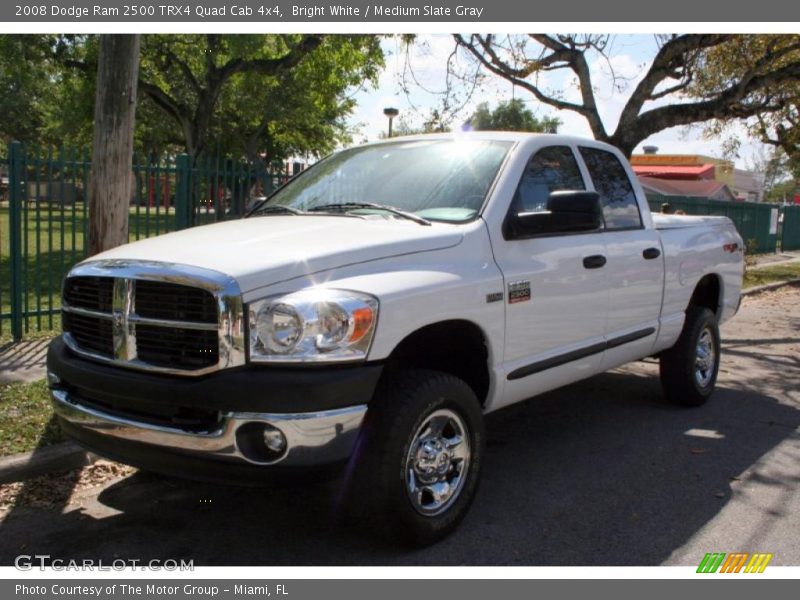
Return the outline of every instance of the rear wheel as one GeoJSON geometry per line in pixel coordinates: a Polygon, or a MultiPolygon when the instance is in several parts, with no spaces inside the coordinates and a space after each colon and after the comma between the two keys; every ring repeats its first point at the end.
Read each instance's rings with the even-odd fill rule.
{"type": "Polygon", "coordinates": [[[711,310],[701,307],[691,307],[687,312],[684,327],[680,337],[674,346],[660,355],[660,373],[662,386],[667,400],[674,404],[686,406],[698,406],[704,404],[714,391],[720,360],[720,336],[715,314],[711,310]]]}
{"type": "Polygon", "coordinates": [[[424,370],[407,370],[388,376],[371,402],[354,458],[350,499],[354,518],[392,538],[416,544],[430,544],[448,535],[463,519],[475,495],[484,451],[484,433],[482,412],[474,392],[461,380],[448,374],[424,370]]]}

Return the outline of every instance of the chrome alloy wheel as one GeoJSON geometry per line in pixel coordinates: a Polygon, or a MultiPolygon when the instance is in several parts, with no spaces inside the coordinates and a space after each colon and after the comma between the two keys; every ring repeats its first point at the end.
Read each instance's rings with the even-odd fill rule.
{"type": "Polygon", "coordinates": [[[406,488],[413,507],[421,514],[427,516],[434,516],[445,511],[455,502],[464,486],[469,466],[471,454],[469,435],[463,419],[451,409],[440,409],[430,414],[414,434],[406,460],[406,488]]]}
{"type": "Polygon", "coordinates": [[[716,359],[716,355],[714,341],[714,335],[710,328],[706,327],[701,332],[698,339],[695,351],[695,379],[697,384],[702,388],[708,386],[712,379],[714,374],[716,359]]]}
{"type": "Polygon", "coordinates": [[[406,490],[416,511],[426,516],[435,516],[445,511],[455,502],[464,486],[469,468],[470,454],[469,436],[463,419],[451,409],[442,409],[433,412],[425,419],[414,435],[406,457],[406,490]]]}

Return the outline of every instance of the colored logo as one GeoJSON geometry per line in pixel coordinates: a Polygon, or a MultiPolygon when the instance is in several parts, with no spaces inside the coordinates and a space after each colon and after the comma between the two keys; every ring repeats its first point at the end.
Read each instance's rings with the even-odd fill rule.
{"type": "Polygon", "coordinates": [[[754,553],[752,554],[740,552],[738,553],[707,553],[700,563],[697,569],[696,573],[763,573],[769,563],[774,555],[770,553],[754,553]]]}

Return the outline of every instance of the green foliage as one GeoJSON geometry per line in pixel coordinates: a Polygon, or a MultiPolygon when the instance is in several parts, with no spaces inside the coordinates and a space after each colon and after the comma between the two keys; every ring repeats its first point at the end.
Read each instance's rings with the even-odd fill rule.
{"type": "Polygon", "coordinates": [[[285,35],[151,35],[143,36],[140,83],[141,115],[137,138],[147,151],[155,151],[179,142],[189,153],[202,154],[205,149],[252,159],[263,153],[273,158],[305,153],[318,155],[330,152],[337,144],[348,140],[344,119],[354,107],[350,94],[355,87],[375,81],[384,58],[376,36],[319,36],[285,35]],[[275,67],[275,62],[299,56],[290,67],[275,67]]]}
{"type": "Polygon", "coordinates": [[[776,184],[766,191],[765,201],[773,203],[781,203],[785,201],[792,202],[793,197],[797,194],[800,194],[800,187],[797,182],[798,180],[793,178],[776,184]]]}
{"type": "MultiPolygon", "coordinates": [[[[353,89],[376,82],[384,61],[377,35],[329,35],[271,34],[267,35],[159,34],[142,36],[135,147],[138,153],[157,155],[187,151],[198,156],[206,150],[252,159],[262,153],[276,159],[296,154],[328,154],[336,145],[350,141],[345,118],[354,110],[353,89]]],[[[97,55],[97,37],[90,35],[0,35],[0,109],[4,117],[0,122],[0,145],[17,138],[30,144],[88,146],[91,142],[97,55]]]]}
{"type": "Polygon", "coordinates": [[[554,117],[544,117],[540,121],[525,104],[523,100],[515,98],[509,101],[502,101],[492,110],[486,102],[480,104],[467,123],[473,130],[515,131],[545,133],[556,133],[559,125],[561,124],[560,120],[554,117]]]}
{"type": "Polygon", "coordinates": [[[94,92],[94,71],[88,72],[74,69],[71,65],[96,61],[96,47],[87,36],[25,35],[0,35],[0,115],[0,139],[5,145],[12,140],[49,145],[73,144],[86,145],[91,139],[94,92]]]}
{"type": "Polygon", "coordinates": [[[375,82],[384,58],[375,36],[327,36],[316,50],[310,53],[290,71],[269,78],[256,72],[244,73],[232,80],[220,98],[218,115],[211,127],[210,144],[226,153],[245,156],[252,161],[258,152],[274,158],[305,154],[323,155],[332,151],[336,146],[351,141],[345,118],[356,108],[351,91],[367,82],[375,82]]]}
{"type": "Polygon", "coordinates": [[[687,89],[688,95],[703,100],[725,93],[738,81],[764,82],[752,84],[747,94],[743,94],[726,118],[714,120],[706,129],[709,136],[716,137],[730,125],[743,120],[752,136],[783,151],[788,160],[796,178],[800,175],[800,78],[797,71],[800,64],[800,35],[759,34],[755,35],[735,35],[725,42],[700,54],[699,67],[693,82],[687,89]],[[775,73],[792,73],[780,79],[775,73]]]}

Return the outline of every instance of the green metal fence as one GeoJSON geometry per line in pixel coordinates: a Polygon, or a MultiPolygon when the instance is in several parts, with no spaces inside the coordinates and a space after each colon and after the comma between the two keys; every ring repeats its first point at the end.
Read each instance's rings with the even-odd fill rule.
{"type": "MultiPolygon", "coordinates": [[[[63,278],[70,268],[85,257],[88,225],[86,195],[91,168],[89,153],[71,149],[40,149],[13,142],[9,147],[8,155],[0,158],[0,339],[11,338],[18,340],[28,333],[52,330],[60,326],[60,291],[63,278]]],[[[301,165],[255,165],[225,157],[202,157],[196,160],[186,154],[172,157],[134,157],[132,168],[135,183],[129,207],[129,237],[132,241],[184,228],[241,216],[255,198],[270,192],[300,170],[301,165]]]]}
{"type": "Polygon", "coordinates": [[[686,196],[667,196],[648,192],[647,197],[650,209],[655,212],[659,212],[663,203],[668,203],[673,211],[681,210],[690,215],[706,215],[725,216],[731,219],[745,242],[754,241],[756,253],[776,252],[778,237],[776,228],[781,208],[777,205],[748,202],[731,202],[711,200],[705,198],[686,196]]]}
{"type": "Polygon", "coordinates": [[[781,251],[790,251],[800,249],[800,205],[788,206],[783,208],[783,215],[781,225],[781,251]]]}

